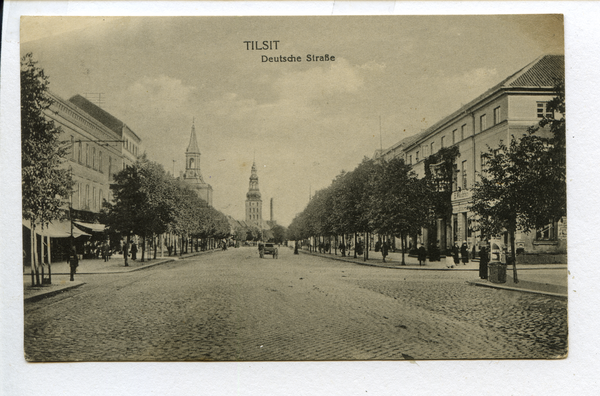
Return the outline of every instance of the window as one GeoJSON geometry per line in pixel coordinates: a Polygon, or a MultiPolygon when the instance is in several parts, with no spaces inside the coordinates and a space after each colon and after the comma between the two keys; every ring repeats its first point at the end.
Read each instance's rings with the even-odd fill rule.
{"type": "Polygon", "coordinates": [[[108,170],[108,174],[109,180],[112,180],[112,158],[113,157],[109,156],[108,170]]]}
{"type": "Polygon", "coordinates": [[[74,151],[75,149],[74,142],[74,138],[71,134],[70,139],[70,147],[71,155],[70,159],[73,160],[75,160],[75,155],[74,151]]]}
{"type": "Polygon", "coordinates": [[[482,114],[484,115],[480,116],[480,131],[482,131],[486,129],[487,127],[487,119],[486,114],[482,114]]]}
{"type": "Polygon", "coordinates": [[[413,161],[412,163],[412,155],[409,155],[409,157],[408,161],[409,165],[412,165],[413,161]]]}
{"type": "Polygon", "coordinates": [[[84,209],[89,209],[90,203],[90,192],[89,185],[86,185],[85,192],[85,198],[84,205],[84,209]]]}
{"type": "Polygon", "coordinates": [[[99,151],[98,158],[99,156],[98,163],[98,169],[102,174],[103,172],[103,164],[102,151],[99,151]]]}
{"type": "Polygon", "coordinates": [[[99,204],[101,208],[104,201],[103,189],[102,191],[100,188],[99,193],[99,204]]]}
{"type": "Polygon", "coordinates": [[[457,130],[455,130],[457,129],[453,130],[452,135],[452,144],[458,143],[457,142],[457,130]]]}
{"type": "Polygon", "coordinates": [[[461,127],[461,139],[463,139],[467,137],[466,123],[465,125],[464,123],[461,127]]]}
{"type": "Polygon", "coordinates": [[[97,164],[96,159],[96,149],[94,146],[92,149],[92,167],[95,171],[96,169],[97,164]]]}
{"type": "Polygon", "coordinates": [[[96,187],[93,187],[92,190],[92,195],[93,203],[92,210],[96,210],[97,208],[97,202],[96,187]]]}
{"type": "Polygon", "coordinates": [[[462,189],[467,189],[467,161],[463,161],[461,165],[462,183],[462,189]]]}
{"type": "Polygon", "coordinates": [[[90,155],[89,144],[86,143],[86,148],[85,161],[85,165],[89,167],[90,163],[90,155]]]}
{"type": "Polygon", "coordinates": [[[454,163],[453,168],[452,183],[452,191],[456,191],[458,186],[458,171],[456,163],[455,165],[454,163]]]}
{"type": "Polygon", "coordinates": [[[432,156],[435,152],[435,142],[431,142],[430,147],[430,153],[432,156]]]}
{"type": "Polygon", "coordinates": [[[419,162],[419,151],[417,151],[416,154],[416,162],[419,162]]]}
{"type": "Polygon", "coordinates": [[[445,146],[445,141],[444,143],[445,139],[445,136],[442,136],[441,139],[441,148],[444,148],[445,146]]]}
{"type": "Polygon", "coordinates": [[[544,116],[553,118],[553,112],[547,110],[547,102],[537,102],[537,118],[543,118],[544,116]]]}
{"type": "Polygon", "coordinates": [[[500,107],[496,107],[493,112],[493,118],[494,125],[500,123],[500,107]]]}
{"type": "Polygon", "coordinates": [[[484,155],[486,154],[482,152],[480,154],[480,169],[481,171],[485,170],[487,163],[486,159],[484,155]]]}
{"type": "Polygon", "coordinates": [[[79,141],[78,146],[78,163],[81,164],[82,164],[82,143],[83,142],[79,141]]]}
{"type": "Polygon", "coordinates": [[[544,227],[536,230],[536,240],[541,241],[551,241],[556,240],[556,231],[557,227],[555,222],[551,222],[544,227]]]}
{"type": "Polygon", "coordinates": [[[77,208],[80,209],[81,209],[81,203],[82,187],[81,183],[78,183],[77,186],[77,208]]]}

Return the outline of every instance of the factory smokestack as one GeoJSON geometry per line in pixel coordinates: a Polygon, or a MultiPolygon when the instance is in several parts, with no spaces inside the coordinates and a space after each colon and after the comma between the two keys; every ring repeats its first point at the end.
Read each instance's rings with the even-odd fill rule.
{"type": "Polygon", "coordinates": [[[270,221],[273,221],[274,220],[273,211],[273,198],[271,198],[270,201],[270,221]]]}

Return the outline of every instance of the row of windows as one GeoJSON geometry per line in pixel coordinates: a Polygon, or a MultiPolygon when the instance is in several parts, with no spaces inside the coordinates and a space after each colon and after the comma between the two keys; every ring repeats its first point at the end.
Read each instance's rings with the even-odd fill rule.
{"type": "Polygon", "coordinates": [[[138,156],[138,147],[132,142],[129,139],[125,138],[123,142],[123,147],[130,152],[136,156],[138,156]]]}
{"type": "MultiPolygon", "coordinates": [[[[438,148],[437,148],[434,140],[428,144],[422,145],[420,150],[415,151],[415,163],[437,152],[438,148]]],[[[470,135],[468,135],[469,131],[468,132],[467,124],[463,124],[460,128],[457,128],[452,131],[452,145],[453,145],[463,140],[470,135]]],[[[499,106],[493,109],[493,125],[498,125],[501,121],[501,107],[499,106]]],[[[479,133],[487,129],[487,114],[484,114],[479,117],[479,133]]],[[[442,136],[440,140],[440,149],[445,148],[447,144],[446,140],[446,136],[442,136]]],[[[407,162],[412,165],[413,164],[412,155],[408,155],[407,162]]]]}
{"type": "MultiPolygon", "coordinates": [[[[85,149],[82,141],[78,141],[77,150],[75,148],[74,137],[71,135],[71,160],[76,161],[80,164],[98,171],[104,174],[104,158],[102,150],[96,150],[96,147],[92,146],[88,143],[85,143],[85,149]],[[74,152],[77,151],[77,154],[74,152]]],[[[108,159],[108,172],[109,178],[111,181],[116,170],[117,171],[115,162],[113,164],[113,158],[109,154],[108,159]]]]}
{"type": "Polygon", "coordinates": [[[249,219],[252,220],[258,220],[258,215],[249,215],[249,219]]]}
{"type": "Polygon", "coordinates": [[[258,208],[249,208],[250,212],[252,213],[256,213],[258,212],[258,208]]]}
{"type": "Polygon", "coordinates": [[[77,207],[82,210],[99,211],[102,207],[102,205],[105,199],[103,190],[92,186],[91,189],[89,184],[77,183],[78,188],[74,193],[77,197],[77,207]]]}

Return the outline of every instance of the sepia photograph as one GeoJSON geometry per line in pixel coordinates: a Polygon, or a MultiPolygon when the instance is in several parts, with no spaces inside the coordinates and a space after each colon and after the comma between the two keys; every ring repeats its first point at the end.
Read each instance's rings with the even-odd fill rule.
{"type": "Polygon", "coordinates": [[[562,14],[464,16],[206,17],[21,17],[20,37],[24,323],[24,358],[31,362],[114,361],[341,361],[459,359],[562,359],[568,356],[565,66],[562,14]]]}
{"type": "Polygon", "coordinates": [[[10,395],[353,395],[442,394],[537,395],[594,394],[599,348],[594,331],[598,327],[594,228],[598,222],[595,173],[600,161],[593,106],[600,91],[597,18],[600,2],[342,2],[60,1],[52,2],[7,1],[3,9],[0,86],[0,177],[2,181],[0,301],[0,393],[10,395]]]}

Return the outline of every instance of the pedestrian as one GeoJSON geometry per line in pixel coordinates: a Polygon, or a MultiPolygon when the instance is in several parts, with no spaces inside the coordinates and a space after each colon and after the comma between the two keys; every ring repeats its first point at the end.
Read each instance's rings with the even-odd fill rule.
{"type": "Polygon", "coordinates": [[[375,252],[379,252],[381,249],[382,243],[380,239],[376,242],[375,247],[375,252]]]}
{"type": "Polygon", "coordinates": [[[138,249],[136,243],[132,243],[130,250],[131,254],[131,259],[135,261],[137,257],[137,253],[138,249]]]}
{"type": "Polygon", "coordinates": [[[488,277],[488,271],[489,255],[485,246],[482,246],[479,252],[479,277],[482,279],[487,279],[488,277]]]}
{"type": "Polygon", "coordinates": [[[342,242],[340,242],[339,247],[342,257],[345,257],[345,249],[346,249],[345,245],[342,240],[342,242]]]}
{"type": "Polygon", "coordinates": [[[457,242],[455,242],[453,247],[452,248],[451,252],[454,263],[455,266],[459,265],[460,261],[460,250],[457,242]]]}
{"type": "Polygon", "coordinates": [[[419,248],[418,249],[418,258],[419,264],[420,266],[426,262],[427,252],[425,247],[421,244],[419,248]]]}
{"type": "Polygon", "coordinates": [[[461,247],[461,251],[460,251],[463,264],[464,265],[469,262],[469,251],[468,246],[466,241],[463,241],[463,243],[461,247]]]}
{"type": "Polygon", "coordinates": [[[74,248],[73,246],[69,259],[70,271],[70,281],[74,281],[74,275],[78,266],[79,261],[75,246],[74,248]]]}
{"type": "Polygon", "coordinates": [[[361,255],[363,254],[363,246],[362,241],[363,240],[359,239],[356,244],[355,251],[356,255],[360,256],[361,255]]]}
{"type": "Polygon", "coordinates": [[[110,248],[108,243],[105,240],[102,246],[102,256],[105,262],[107,262],[109,258],[110,254],[110,248]]]}
{"type": "Polygon", "coordinates": [[[381,245],[381,250],[384,264],[386,261],[386,257],[388,254],[389,246],[388,242],[383,242],[381,245]]]}

